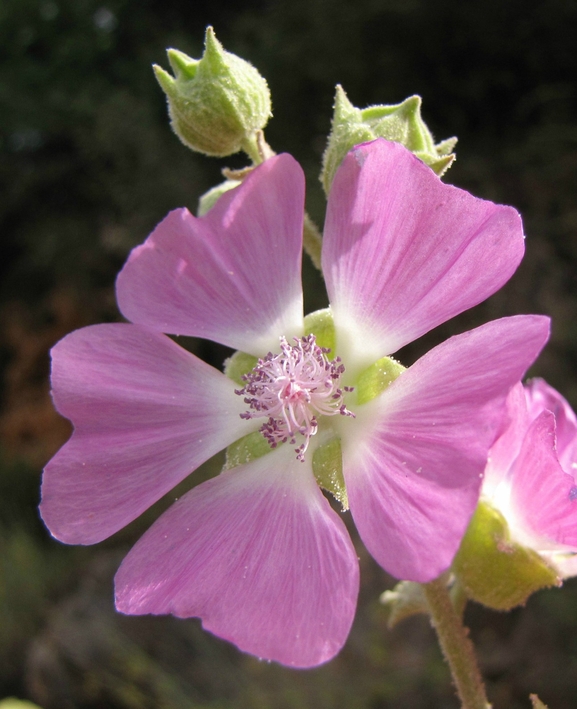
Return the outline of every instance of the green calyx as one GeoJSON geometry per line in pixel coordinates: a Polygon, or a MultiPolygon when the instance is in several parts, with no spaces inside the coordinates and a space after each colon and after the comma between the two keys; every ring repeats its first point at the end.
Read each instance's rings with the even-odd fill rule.
{"type": "Polygon", "coordinates": [[[369,402],[380,394],[397,378],[407,369],[394,359],[387,357],[383,357],[363,371],[355,381],[356,401],[357,405],[361,405],[369,402]]]}
{"type": "Polygon", "coordinates": [[[216,203],[221,196],[227,192],[235,188],[242,183],[238,180],[226,180],[207,191],[205,194],[200,197],[197,210],[197,216],[200,217],[206,214],[216,203]]]}
{"type": "Polygon", "coordinates": [[[436,144],[430,131],[421,117],[421,97],[413,96],[396,105],[379,105],[361,109],[356,108],[349,100],[342,87],[337,86],[331,131],[323,158],[323,167],[320,179],[328,196],[335,173],[348,151],[356,145],[373,140],[379,137],[402,144],[433,169],[441,177],[457,156],[452,152],[458,138],[451,138],[436,144]]]}
{"type": "Polygon", "coordinates": [[[271,452],[271,447],[258,430],[236,441],[226,449],[226,457],[223,469],[225,470],[236,467],[239,465],[246,464],[271,452]]]}
{"type": "Polygon", "coordinates": [[[258,362],[258,358],[253,355],[239,351],[236,351],[233,355],[224,362],[224,374],[230,379],[242,387],[244,384],[243,376],[249,373],[255,367],[258,362]]]}
{"type": "Polygon", "coordinates": [[[480,502],[470,523],[453,563],[453,571],[464,589],[468,597],[489,607],[499,610],[508,610],[518,605],[524,604],[530,595],[539,589],[561,585],[561,581],[556,572],[542,558],[538,553],[513,541],[504,517],[490,505],[484,502],[480,502]]]}
{"type": "Polygon", "coordinates": [[[312,463],[313,467],[313,472],[318,483],[321,488],[331,493],[342,506],[343,511],[349,509],[348,497],[342,469],[342,455],[341,442],[339,437],[335,436],[314,451],[312,463]]]}
{"type": "Polygon", "coordinates": [[[169,63],[174,73],[174,77],[157,65],[153,67],[156,77],[168,100],[168,107],[173,129],[183,143],[193,150],[212,156],[223,157],[244,150],[253,156],[256,133],[264,128],[271,114],[270,94],[266,81],[252,65],[235,55],[225,51],[214,35],[212,28],[208,26],[205,37],[205,50],[201,60],[196,60],[175,49],[167,50],[169,63]]]}
{"type": "Polygon", "coordinates": [[[317,346],[331,350],[328,354],[329,359],[334,359],[335,355],[336,341],[336,333],[332,314],[329,308],[309,313],[304,319],[304,335],[314,334],[317,346]]]}

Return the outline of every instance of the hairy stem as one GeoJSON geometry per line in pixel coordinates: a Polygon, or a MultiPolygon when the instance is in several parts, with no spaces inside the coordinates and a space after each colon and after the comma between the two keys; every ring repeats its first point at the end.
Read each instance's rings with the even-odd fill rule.
{"type": "Polygon", "coordinates": [[[472,643],[468,636],[468,629],[462,624],[461,619],[452,602],[446,585],[442,578],[423,585],[423,589],[427,600],[432,621],[444,656],[449,665],[458,694],[462,704],[462,709],[492,709],[487,700],[485,690],[478,667],[472,643]]]}
{"type": "Polygon", "coordinates": [[[321,260],[322,238],[321,234],[315,223],[311,219],[305,211],[303,230],[303,245],[304,251],[308,254],[316,268],[321,270],[321,260]]]}

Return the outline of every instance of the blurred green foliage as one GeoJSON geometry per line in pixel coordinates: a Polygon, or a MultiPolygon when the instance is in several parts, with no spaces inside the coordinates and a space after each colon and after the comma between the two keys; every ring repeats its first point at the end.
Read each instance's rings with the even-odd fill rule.
{"type": "MultiPolygon", "coordinates": [[[[524,214],[528,253],[517,274],[501,293],[401,353],[406,363],[444,337],[492,318],[519,312],[541,312],[553,316],[553,339],[535,368],[577,406],[577,58],[577,4],[572,0],[363,0],[223,1],[159,0],[1,0],[0,13],[0,445],[0,696],[30,697],[46,709],[161,707],[367,709],[457,707],[447,674],[424,618],[412,618],[389,632],[377,596],[391,582],[358,545],[364,583],[354,630],[342,654],[326,667],[299,673],[249,658],[201,631],[197,623],[158,618],[126,618],[113,613],[111,577],[124,551],[161,507],[96,549],[68,549],[49,539],[36,515],[40,466],[68,435],[50,407],[47,382],[49,346],[70,329],[92,322],[119,319],[113,296],[114,277],[127,254],[170,209],[183,205],[195,210],[198,197],[219,181],[222,166],[241,167],[242,159],[211,160],[189,153],[169,130],[164,98],[153,77],[151,63],[167,66],[165,48],[174,47],[199,58],[206,24],[212,24],[225,48],[252,62],[270,82],[274,116],[265,133],[274,150],[293,152],[308,174],[308,211],[321,225],[325,200],[317,177],[332,113],[335,83],[341,83],[355,106],[398,102],[417,92],[423,97],[423,117],[436,136],[458,135],[457,161],[446,179],[486,198],[515,205],[524,214]]],[[[502,616],[471,606],[467,615],[496,707],[527,708],[529,692],[536,692],[551,709],[570,709],[577,692],[577,584],[570,582],[563,589],[536,594],[527,607],[502,616]]],[[[325,298],[318,277],[307,262],[308,309],[322,308],[325,298]]],[[[220,365],[225,350],[199,341],[189,343],[201,356],[220,365]]]]}

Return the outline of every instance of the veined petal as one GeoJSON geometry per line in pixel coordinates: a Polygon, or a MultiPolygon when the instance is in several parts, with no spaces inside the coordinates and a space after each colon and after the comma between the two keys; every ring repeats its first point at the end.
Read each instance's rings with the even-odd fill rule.
{"type": "Polygon", "coordinates": [[[401,579],[425,582],[435,578],[450,565],[476,504],[488,452],[502,425],[505,399],[510,388],[520,379],[547,340],[550,320],[540,316],[518,316],[494,321],[474,330],[451,338],[431,351],[399,376],[378,398],[355,410],[356,419],[343,426],[343,468],[351,512],[363,541],[372,555],[388,572],[401,579]]]}
{"type": "Polygon", "coordinates": [[[507,398],[506,405],[508,422],[503,432],[495,442],[490,451],[485,470],[483,484],[483,496],[490,500],[500,485],[510,486],[509,477],[513,464],[519,453],[531,420],[529,416],[525,391],[522,383],[518,382],[511,390],[507,398]]]}
{"type": "Polygon", "coordinates": [[[443,183],[431,170],[402,145],[380,140],[355,147],[347,156],[336,174],[329,197],[323,244],[322,264],[339,339],[337,345],[341,355],[351,349],[364,361],[370,363],[397,350],[443,322],[482,301],[499,289],[514,273],[524,253],[524,240],[520,216],[514,209],[475,198],[467,192],[443,183]]]}
{"type": "Polygon", "coordinates": [[[531,417],[536,418],[544,410],[550,411],[555,415],[556,431],[556,445],[557,455],[564,470],[574,475],[577,469],[577,418],[571,407],[562,395],[542,379],[537,378],[528,382],[525,389],[531,417]]]}
{"type": "Polygon", "coordinates": [[[292,446],[286,445],[263,457],[225,472],[193,489],[170,508],[139,541],[124,560],[116,576],[116,602],[118,610],[128,614],[171,613],[179,617],[200,616],[204,628],[234,643],[242,650],[264,658],[299,667],[314,666],[329,660],[338,652],[346,640],[354,615],[358,590],[358,560],[345,526],[323,496],[315,482],[310,464],[297,462],[292,446]]]}
{"type": "Polygon", "coordinates": [[[234,383],[160,333],[130,324],[102,324],[72,332],[53,348],[52,382],[54,403],[59,412],[73,422],[75,429],[71,438],[48,464],[44,472],[40,510],[45,523],[55,537],[67,543],[89,544],[101,541],[132,521],[203,462],[235,440],[255,429],[256,424],[241,419],[239,415],[246,406],[234,392],[234,383]]]}
{"type": "Polygon", "coordinates": [[[510,526],[514,525],[513,533],[517,536],[519,541],[533,547],[538,551],[555,550],[560,544],[577,552],[577,483],[573,476],[563,470],[556,454],[555,429],[555,417],[550,411],[543,411],[528,429],[520,454],[515,463],[511,479],[511,517],[510,526]]]}
{"type": "Polygon", "coordinates": [[[277,346],[280,334],[289,338],[302,335],[303,325],[301,274],[301,259],[304,204],[304,177],[300,166],[287,154],[271,158],[255,169],[240,186],[222,195],[214,207],[202,218],[193,217],[186,209],[174,210],[159,224],[144,244],[133,250],[117,281],[117,297],[120,310],[129,320],[167,333],[203,337],[261,357],[277,346]]]}

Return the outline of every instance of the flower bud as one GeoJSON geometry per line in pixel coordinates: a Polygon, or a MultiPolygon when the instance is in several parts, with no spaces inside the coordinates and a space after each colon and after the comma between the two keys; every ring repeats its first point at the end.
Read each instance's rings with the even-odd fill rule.
{"type": "Polygon", "coordinates": [[[233,154],[254,143],[256,132],[263,129],[271,114],[270,94],[266,81],[252,65],[235,55],[225,51],[214,35],[212,28],[208,26],[205,37],[205,50],[201,60],[195,60],[175,49],[167,50],[169,62],[174,73],[174,77],[157,65],[153,67],[159,84],[167,96],[172,128],[183,143],[193,150],[212,156],[221,157],[233,154]]]}
{"type": "Polygon", "coordinates": [[[335,172],[349,150],[359,143],[368,142],[380,137],[402,144],[428,165],[440,176],[447,170],[456,157],[452,150],[458,140],[454,137],[435,145],[433,137],[421,116],[421,97],[413,96],[396,105],[377,105],[361,110],[352,105],[341,86],[337,86],[331,132],[323,158],[322,182],[327,196],[330,189],[335,172]]]}

